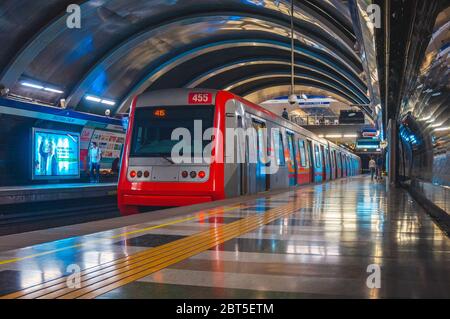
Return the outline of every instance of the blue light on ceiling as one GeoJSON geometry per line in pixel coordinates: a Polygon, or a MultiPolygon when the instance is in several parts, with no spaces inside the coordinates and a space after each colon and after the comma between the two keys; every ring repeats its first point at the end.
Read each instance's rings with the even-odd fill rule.
{"type": "Polygon", "coordinates": [[[108,86],[108,82],[107,75],[105,70],[102,70],[97,76],[91,85],[90,92],[91,92],[96,95],[103,96],[108,86]]]}
{"type": "Polygon", "coordinates": [[[251,5],[260,6],[264,6],[264,1],[262,0],[242,0],[240,1],[244,3],[244,4],[251,5]]]}
{"type": "Polygon", "coordinates": [[[94,42],[92,35],[88,35],[78,43],[78,46],[68,55],[67,60],[68,63],[73,63],[77,61],[81,58],[86,56],[94,52],[95,51],[94,42]]]}

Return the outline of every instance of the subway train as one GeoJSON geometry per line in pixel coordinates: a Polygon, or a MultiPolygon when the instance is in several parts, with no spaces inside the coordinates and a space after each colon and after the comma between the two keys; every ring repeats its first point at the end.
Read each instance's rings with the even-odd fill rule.
{"type": "Polygon", "coordinates": [[[361,169],[360,158],[347,150],[319,137],[299,126],[274,114],[267,110],[227,91],[179,89],[148,92],[135,97],[132,103],[118,186],[118,206],[123,215],[140,213],[150,206],[179,206],[195,204],[311,183],[316,183],[359,174],[361,169]]]}

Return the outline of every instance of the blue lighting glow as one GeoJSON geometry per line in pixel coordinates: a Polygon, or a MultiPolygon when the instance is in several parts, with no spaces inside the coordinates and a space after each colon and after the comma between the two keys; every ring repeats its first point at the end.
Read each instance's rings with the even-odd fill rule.
{"type": "Polygon", "coordinates": [[[99,72],[99,73],[91,85],[90,91],[97,95],[104,95],[104,93],[106,90],[108,86],[108,83],[106,71],[102,70],[104,71],[99,72]]]}
{"type": "Polygon", "coordinates": [[[86,56],[87,56],[95,51],[94,42],[92,35],[88,35],[90,36],[87,36],[78,43],[78,45],[71,53],[67,58],[67,62],[71,64],[86,56]]]}
{"type": "Polygon", "coordinates": [[[410,128],[404,125],[402,125],[399,130],[401,139],[406,142],[412,145],[417,146],[415,145],[420,145],[421,141],[419,137],[415,134],[412,132],[410,128]]]}
{"type": "Polygon", "coordinates": [[[251,5],[260,6],[264,6],[264,1],[262,0],[241,0],[244,4],[251,5]]]}

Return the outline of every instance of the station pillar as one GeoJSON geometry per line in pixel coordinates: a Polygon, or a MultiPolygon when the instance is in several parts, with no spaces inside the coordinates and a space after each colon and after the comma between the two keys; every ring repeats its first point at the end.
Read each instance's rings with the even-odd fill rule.
{"type": "Polygon", "coordinates": [[[389,165],[388,173],[389,172],[388,176],[390,185],[397,186],[399,181],[398,178],[398,173],[399,165],[398,167],[399,151],[399,147],[398,128],[397,123],[394,119],[390,119],[388,125],[388,130],[387,128],[388,136],[389,158],[388,166],[389,165]]]}

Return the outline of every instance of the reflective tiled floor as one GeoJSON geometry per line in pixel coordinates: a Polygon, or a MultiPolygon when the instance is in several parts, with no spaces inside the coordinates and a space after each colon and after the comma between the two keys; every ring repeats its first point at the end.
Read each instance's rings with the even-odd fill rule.
{"type": "Polygon", "coordinates": [[[385,184],[373,182],[364,176],[317,185],[306,186],[279,195],[263,195],[256,199],[205,210],[187,215],[44,244],[17,250],[0,253],[0,296],[31,287],[33,288],[8,297],[157,298],[400,298],[438,297],[450,298],[450,241],[411,197],[401,189],[387,189],[385,184]],[[78,267],[82,270],[82,289],[68,289],[65,276],[78,267]],[[368,272],[368,267],[380,267],[380,273],[368,272]],[[373,288],[372,284],[377,283],[378,273],[380,288],[373,288]]]}

